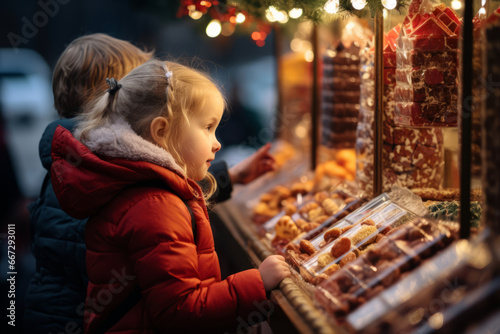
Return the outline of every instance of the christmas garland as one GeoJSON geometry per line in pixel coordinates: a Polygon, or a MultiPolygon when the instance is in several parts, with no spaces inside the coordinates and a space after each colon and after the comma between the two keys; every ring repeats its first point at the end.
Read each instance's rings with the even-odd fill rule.
{"type": "Polygon", "coordinates": [[[233,30],[239,25],[245,29],[253,31],[252,38],[259,46],[263,46],[266,36],[270,33],[272,24],[284,24],[299,20],[307,20],[317,23],[329,22],[338,17],[344,18],[351,15],[365,16],[368,11],[373,18],[376,13],[386,9],[395,10],[401,13],[408,5],[409,0],[181,0],[177,16],[191,16],[194,20],[206,15],[222,24],[231,25],[233,30]],[[244,23],[238,22],[237,15],[244,15],[244,23]],[[298,16],[292,16],[292,11],[298,12],[298,16]]]}

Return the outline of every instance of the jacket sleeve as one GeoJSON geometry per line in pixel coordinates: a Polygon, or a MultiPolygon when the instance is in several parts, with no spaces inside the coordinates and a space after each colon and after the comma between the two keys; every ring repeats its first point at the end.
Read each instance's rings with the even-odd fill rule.
{"type": "MultiPolygon", "coordinates": [[[[147,311],[157,329],[164,331],[175,330],[206,332],[211,328],[223,328],[234,327],[241,319],[247,321],[249,315],[256,310],[256,305],[264,304],[266,299],[264,287],[258,270],[252,269],[235,274],[220,282],[217,278],[200,280],[197,249],[194,243],[190,216],[186,207],[178,197],[154,196],[141,201],[129,209],[121,224],[120,232],[129,242],[128,248],[145,302],[147,311]]],[[[218,267],[218,259],[212,262],[218,267]]]]}

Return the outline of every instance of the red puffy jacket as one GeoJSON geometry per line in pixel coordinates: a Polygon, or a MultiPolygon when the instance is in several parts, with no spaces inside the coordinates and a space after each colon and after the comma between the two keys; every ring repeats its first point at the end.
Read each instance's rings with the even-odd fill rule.
{"type": "Polygon", "coordinates": [[[259,270],[253,269],[234,274],[221,281],[221,274],[205,203],[199,198],[200,188],[194,181],[187,179],[167,152],[136,135],[124,122],[92,131],[84,145],[75,139],[70,132],[61,127],[56,130],[52,146],[52,180],[54,189],[62,208],[74,218],[91,217],[86,227],[87,265],[89,280],[85,310],[85,330],[91,334],[138,284],[142,298],[109,332],[115,333],[192,332],[210,333],[233,329],[261,309],[266,297],[259,270]],[[194,240],[190,213],[181,199],[188,201],[196,219],[196,240],[194,240]]]}

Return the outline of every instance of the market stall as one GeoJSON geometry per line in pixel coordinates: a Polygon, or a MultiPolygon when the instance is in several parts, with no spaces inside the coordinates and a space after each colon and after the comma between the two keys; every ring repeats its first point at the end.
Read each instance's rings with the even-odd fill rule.
{"type": "MultiPolygon", "coordinates": [[[[232,199],[215,207],[218,228],[226,231],[255,267],[270,254],[283,254],[293,273],[270,295],[274,306],[267,321],[275,332],[325,333],[474,332],[498,330],[500,309],[500,249],[498,245],[499,216],[498,145],[500,133],[496,114],[500,104],[497,31],[500,24],[499,3],[421,0],[403,1],[328,0],[316,5],[323,14],[353,14],[328,22],[318,20],[318,13],[304,2],[304,11],[312,23],[309,36],[312,55],[310,81],[291,80],[299,62],[297,55],[281,55],[278,88],[281,97],[294,96],[279,103],[284,120],[294,119],[277,132],[275,155],[280,156],[278,169],[251,184],[235,188],[232,199]],[[286,112],[292,112],[301,118],[287,117],[286,112]]],[[[289,4],[285,1],[276,4],[275,12],[284,11],[289,4]]]]}

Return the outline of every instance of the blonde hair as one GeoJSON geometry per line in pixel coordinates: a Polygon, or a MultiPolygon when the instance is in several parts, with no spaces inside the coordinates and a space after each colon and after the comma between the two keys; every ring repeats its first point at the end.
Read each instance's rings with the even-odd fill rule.
{"type": "MultiPolygon", "coordinates": [[[[226,102],[219,87],[211,79],[207,74],[202,71],[174,62],[153,59],[136,68],[117,83],[122,86],[114,95],[108,93],[89,104],[80,118],[79,128],[80,132],[80,140],[85,141],[88,132],[111,121],[113,117],[119,117],[125,119],[130,125],[133,131],[145,139],[153,142],[150,130],[150,124],[154,118],[161,116],[167,119],[169,126],[169,130],[161,146],[171,154],[178,165],[188,174],[187,165],[180,155],[179,139],[184,125],[189,125],[189,118],[201,112],[206,98],[215,91],[221,94],[225,105],[226,102]],[[166,72],[172,72],[172,76],[167,79],[166,72]]],[[[205,201],[216,191],[216,183],[214,177],[208,172],[203,183],[209,185],[202,188],[205,201]]]]}
{"type": "Polygon", "coordinates": [[[119,80],[136,67],[151,59],[153,53],[144,51],[126,41],[114,38],[106,34],[98,33],[79,37],[70,43],[60,57],[54,69],[52,82],[55,108],[60,116],[66,118],[75,117],[81,113],[84,105],[90,97],[94,98],[98,96],[97,92],[101,93],[105,91],[105,78],[113,77],[119,80]]]}

